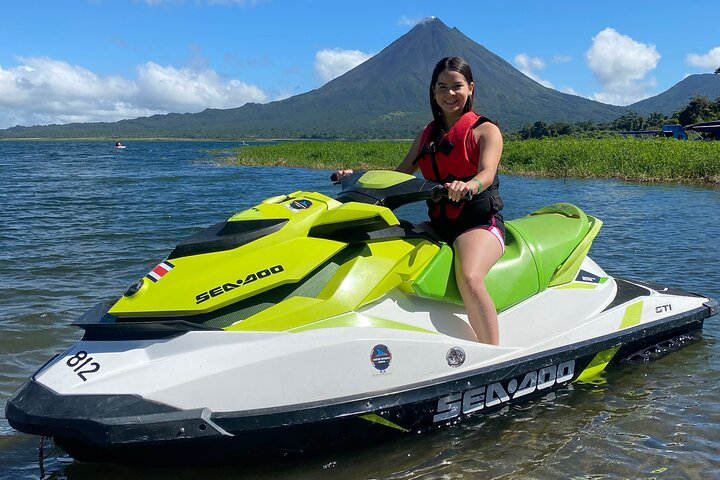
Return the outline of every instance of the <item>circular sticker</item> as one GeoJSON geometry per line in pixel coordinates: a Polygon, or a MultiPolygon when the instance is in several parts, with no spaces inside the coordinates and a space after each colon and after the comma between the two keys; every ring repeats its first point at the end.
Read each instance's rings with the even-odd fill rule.
{"type": "Polygon", "coordinates": [[[388,347],[381,344],[379,344],[373,347],[370,358],[373,365],[377,370],[384,371],[389,367],[392,359],[392,355],[388,347]]]}
{"type": "Polygon", "coordinates": [[[452,367],[458,367],[462,365],[466,359],[466,355],[463,349],[459,347],[452,347],[447,353],[446,358],[448,365],[452,367]]]}
{"type": "Polygon", "coordinates": [[[295,200],[290,204],[291,208],[298,210],[306,209],[312,206],[312,202],[310,200],[304,199],[298,199],[300,200],[295,200]]]}

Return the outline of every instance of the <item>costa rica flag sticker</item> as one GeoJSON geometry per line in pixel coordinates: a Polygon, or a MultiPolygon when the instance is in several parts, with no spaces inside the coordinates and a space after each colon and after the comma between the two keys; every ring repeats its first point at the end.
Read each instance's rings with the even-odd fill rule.
{"type": "Polygon", "coordinates": [[[173,264],[166,260],[165,260],[153,268],[146,276],[148,278],[154,282],[158,281],[171,270],[175,267],[173,264]]]}

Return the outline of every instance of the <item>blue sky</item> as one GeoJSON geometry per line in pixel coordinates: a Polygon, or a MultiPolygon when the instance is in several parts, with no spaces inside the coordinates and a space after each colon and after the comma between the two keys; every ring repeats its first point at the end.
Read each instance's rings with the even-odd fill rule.
{"type": "Polygon", "coordinates": [[[249,102],[270,102],[315,89],[385,48],[424,18],[434,16],[455,27],[535,80],[551,88],[616,105],[626,105],[665,91],[691,73],[711,73],[720,66],[720,39],[715,2],[687,0],[680,2],[656,1],[495,1],[453,2],[394,0],[375,1],[275,0],[10,0],[0,3],[0,128],[21,125],[117,120],[168,112],[197,112],[207,108],[233,108],[249,102]]]}

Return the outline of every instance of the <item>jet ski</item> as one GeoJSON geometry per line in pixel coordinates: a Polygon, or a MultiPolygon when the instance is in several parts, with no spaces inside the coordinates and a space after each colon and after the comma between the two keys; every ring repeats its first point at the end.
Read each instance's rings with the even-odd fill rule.
{"type": "Polygon", "coordinates": [[[602,222],[573,205],[561,202],[506,222],[506,252],[485,280],[499,313],[500,345],[476,343],[455,282],[452,246],[443,243],[428,224],[398,220],[393,210],[412,202],[436,202],[448,194],[440,185],[394,171],[365,171],[344,177],[338,197],[300,191],[270,198],[180,242],[167,257],[114,301],[91,308],[75,322],[84,332],[77,343],[42,366],[7,402],[6,419],[18,431],[53,438],[57,445],[77,460],[140,464],[222,463],[277,456],[288,456],[368,444],[426,431],[540,396],[574,382],[590,380],[609,366],[621,362],[643,362],[683,346],[699,334],[706,319],[718,313],[718,301],[691,293],[609,275],[587,255],[602,222]]]}

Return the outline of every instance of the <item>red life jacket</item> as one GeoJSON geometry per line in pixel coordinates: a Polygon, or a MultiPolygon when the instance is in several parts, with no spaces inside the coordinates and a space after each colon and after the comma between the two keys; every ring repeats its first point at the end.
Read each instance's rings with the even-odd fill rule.
{"type": "Polygon", "coordinates": [[[475,176],[478,172],[479,150],[473,132],[473,128],[482,117],[472,112],[467,112],[439,139],[435,140],[431,138],[434,132],[435,122],[432,122],[426,126],[421,137],[421,148],[420,152],[424,155],[419,159],[418,164],[422,173],[425,178],[439,183],[443,183],[449,180],[461,179],[475,176]],[[447,148],[453,146],[448,153],[447,148]],[[444,148],[448,141],[450,145],[444,148]],[[433,163],[433,153],[435,158],[433,163]]]}
{"type": "MultiPolygon", "coordinates": [[[[436,139],[432,139],[435,129],[434,121],[426,126],[421,136],[420,151],[414,163],[418,164],[424,178],[441,184],[455,180],[468,181],[478,174],[480,152],[473,131],[475,127],[490,120],[473,112],[466,112],[444,135],[436,139]]],[[[467,202],[440,201],[436,203],[429,203],[429,216],[433,219],[444,217],[452,219],[457,218],[467,202]]],[[[485,204],[492,205],[488,200],[490,196],[498,196],[499,181],[496,176],[493,182],[488,189],[473,197],[473,201],[485,200],[485,204]]],[[[502,205],[501,201],[497,201],[495,205],[502,205]]]]}

